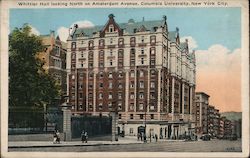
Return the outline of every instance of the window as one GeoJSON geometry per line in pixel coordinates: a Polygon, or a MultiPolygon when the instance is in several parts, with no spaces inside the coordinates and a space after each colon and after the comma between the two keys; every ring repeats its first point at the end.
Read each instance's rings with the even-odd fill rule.
{"type": "Polygon", "coordinates": [[[83,107],[80,103],[79,108],[80,109],[84,108],[83,107]]]}
{"type": "Polygon", "coordinates": [[[143,114],[140,114],[140,119],[143,119],[143,114]]]}
{"type": "Polygon", "coordinates": [[[108,76],[110,78],[114,77],[112,76],[112,72],[110,72],[108,76]]]}
{"type": "Polygon", "coordinates": [[[112,108],[112,103],[110,101],[108,104],[109,109],[110,108],[112,108]]]}
{"type": "Polygon", "coordinates": [[[83,87],[83,85],[81,83],[79,86],[79,89],[82,89],[83,87]]]}
{"type": "Polygon", "coordinates": [[[122,88],[122,83],[119,83],[118,86],[118,88],[122,88]]]}
{"type": "Polygon", "coordinates": [[[113,25],[109,25],[109,32],[113,33],[112,32],[114,31],[114,26],[113,25]]]}
{"type": "Polygon", "coordinates": [[[118,104],[118,110],[122,110],[122,103],[120,101],[118,104]]]}
{"type": "Polygon", "coordinates": [[[109,82],[109,88],[112,88],[113,84],[112,86],[112,82],[109,82]]]}
{"type": "Polygon", "coordinates": [[[155,76],[155,71],[153,70],[151,70],[151,76],[155,76]]]}
{"type": "Polygon", "coordinates": [[[129,131],[130,134],[133,134],[133,128],[130,128],[129,131]]]}
{"type": "Polygon", "coordinates": [[[92,93],[89,93],[88,97],[89,95],[89,99],[92,99],[93,96],[92,93]]]}
{"type": "Polygon", "coordinates": [[[120,91],[118,94],[118,99],[122,99],[122,93],[120,91]]]}
{"type": "Polygon", "coordinates": [[[150,48],[150,53],[151,55],[155,55],[155,48],[150,48]]]}
{"type": "Polygon", "coordinates": [[[118,77],[121,78],[123,77],[122,71],[121,73],[120,71],[118,77]]]}
{"type": "Polygon", "coordinates": [[[130,99],[134,99],[134,93],[132,91],[130,94],[130,99]]]}
{"type": "Polygon", "coordinates": [[[130,110],[134,110],[134,103],[130,103],[130,110]]]}
{"type": "Polygon", "coordinates": [[[130,55],[133,56],[135,56],[135,49],[133,47],[130,51],[130,55]]]}
{"type": "Polygon", "coordinates": [[[143,66],[144,62],[144,58],[141,58],[141,63],[143,66]]]}
{"type": "Polygon", "coordinates": [[[130,86],[130,88],[134,88],[134,81],[131,81],[130,86]]]}
{"type": "Polygon", "coordinates": [[[114,65],[113,64],[113,61],[111,59],[110,61],[110,66],[114,65]]]}
{"type": "Polygon", "coordinates": [[[144,36],[141,36],[141,42],[144,43],[144,36]]]}
{"type": "Polygon", "coordinates": [[[93,87],[93,83],[89,83],[89,88],[92,89],[93,87]]]}
{"type": "Polygon", "coordinates": [[[81,61],[80,67],[84,67],[84,63],[85,62],[81,61]]]}
{"type": "Polygon", "coordinates": [[[75,53],[72,53],[71,55],[71,59],[75,59],[76,57],[75,53]]]}
{"type": "Polygon", "coordinates": [[[118,57],[123,57],[123,50],[119,50],[118,53],[118,57]]]}
{"type": "Polygon", "coordinates": [[[102,88],[103,88],[103,83],[99,83],[99,87],[102,88]]]}
{"type": "Polygon", "coordinates": [[[99,99],[103,99],[103,93],[99,93],[99,99]]]}
{"type": "Polygon", "coordinates": [[[89,73],[89,78],[93,78],[93,73],[89,73]]]}
{"type": "Polygon", "coordinates": [[[71,78],[74,79],[75,79],[75,76],[73,74],[71,78]]]}
{"type": "Polygon", "coordinates": [[[108,99],[112,99],[112,93],[110,91],[108,98],[108,99]]]}
{"type": "Polygon", "coordinates": [[[79,93],[79,98],[82,99],[83,97],[83,93],[79,93]]]}
{"type": "Polygon", "coordinates": [[[154,114],[151,114],[150,117],[152,119],[154,119],[154,114]]]}
{"type": "Polygon", "coordinates": [[[75,105],[72,105],[72,109],[74,109],[75,105]]]}
{"type": "Polygon", "coordinates": [[[151,93],[150,97],[151,99],[155,99],[155,97],[154,93],[151,93]]]}
{"type": "Polygon", "coordinates": [[[140,77],[143,77],[144,75],[144,73],[142,69],[140,72],[140,77]]]}
{"type": "Polygon", "coordinates": [[[120,46],[124,44],[124,39],[123,38],[119,38],[118,42],[118,46],[119,44],[120,46]]]}
{"type": "Polygon", "coordinates": [[[71,44],[71,48],[74,49],[76,48],[76,42],[72,42],[71,44]]]}
{"type": "Polygon", "coordinates": [[[152,60],[150,61],[151,65],[155,65],[155,60],[152,60]]]}
{"type": "Polygon", "coordinates": [[[143,56],[144,52],[144,48],[141,48],[141,53],[143,56]]]}
{"type": "Polygon", "coordinates": [[[99,67],[104,67],[104,64],[101,60],[99,63],[99,67]]]}
{"type": "Polygon", "coordinates": [[[123,115],[119,114],[119,118],[120,120],[122,116],[123,115]]]}
{"type": "Polygon", "coordinates": [[[98,106],[100,111],[101,109],[102,111],[103,104],[101,103],[100,102],[98,106]]]}
{"type": "Polygon", "coordinates": [[[58,46],[55,47],[56,52],[56,56],[60,56],[60,47],[58,46]]]}
{"type": "Polygon", "coordinates": [[[99,46],[104,46],[104,40],[102,39],[100,40],[99,41],[99,46]]]}
{"type": "Polygon", "coordinates": [[[153,105],[151,105],[150,108],[150,110],[154,110],[155,109],[153,105]]]}
{"type": "Polygon", "coordinates": [[[133,114],[130,114],[130,119],[133,119],[133,114]]]}
{"type": "Polygon", "coordinates": [[[156,41],[156,36],[151,36],[150,39],[150,43],[155,43],[156,41]]]}
{"type": "Polygon", "coordinates": [[[89,43],[89,47],[93,47],[94,45],[94,41],[90,40],[92,41],[89,41],[88,45],[89,43]]]}
{"type": "Polygon", "coordinates": [[[139,106],[139,110],[143,110],[144,105],[142,104],[144,103],[140,103],[139,106]]]}
{"type": "Polygon", "coordinates": [[[130,72],[130,77],[134,77],[135,76],[135,72],[133,71],[130,72]]]}
{"type": "Polygon", "coordinates": [[[131,45],[135,45],[135,37],[131,37],[130,39],[130,43],[131,45]]]}
{"type": "Polygon", "coordinates": [[[139,93],[139,98],[142,99],[144,98],[144,93],[142,92],[139,93]]]}
{"type": "Polygon", "coordinates": [[[155,88],[155,82],[150,82],[150,88],[155,88]]]}
{"type": "Polygon", "coordinates": [[[144,82],[142,81],[140,81],[140,85],[139,83],[140,88],[144,88],[144,82]]]}
{"type": "Polygon", "coordinates": [[[99,74],[100,78],[103,78],[103,72],[100,72],[99,74]]]}
{"type": "Polygon", "coordinates": [[[110,38],[110,44],[113,44],[113,38],[110,38]]]}

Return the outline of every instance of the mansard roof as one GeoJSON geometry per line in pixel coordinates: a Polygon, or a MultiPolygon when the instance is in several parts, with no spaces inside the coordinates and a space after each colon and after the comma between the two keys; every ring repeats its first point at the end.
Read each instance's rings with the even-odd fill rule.
{"type": "MultiPolygon", "coordinates": [[[[146,30],[146,31],[155,32],[157,27],[158,28],[159,28],[164,26],[165,22],[163,22],[163,20],[145,21],[138,22],[134,22],[134,20],[130,19],[128,23],[118,23],[119,28],[123,30],[127,33],[130,34],[134,34],[136,32],[140,31],[142,28],[146,30]]],[[[79,34],[84,34],[84,36],[92,37],[95,33],[101,32],[105,26],[106,25],[98,25],[100,26],[96,26],[88,28],[78,28],[74,34],[74,35],[79,34]]]]}

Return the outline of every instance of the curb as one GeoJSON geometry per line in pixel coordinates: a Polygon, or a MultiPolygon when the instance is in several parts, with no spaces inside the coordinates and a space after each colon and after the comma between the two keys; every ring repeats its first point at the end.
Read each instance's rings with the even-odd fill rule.
{"type": "Polygon", "coordinates": [[[103,143],[100,143],[96,144],[79,144],[65,145],[61,144],[61,145],[59,144],[55,145],[51,145],[41,146],[37,145],[23,146],[8,146],[8,148],[39,148],[54,147],[70,147],[85,146],[95,146],[110,145],[122,145],[137,144],[144,144],[142,143],[123,143],[113,144],[107,143],[101,144],[103,143]]]}

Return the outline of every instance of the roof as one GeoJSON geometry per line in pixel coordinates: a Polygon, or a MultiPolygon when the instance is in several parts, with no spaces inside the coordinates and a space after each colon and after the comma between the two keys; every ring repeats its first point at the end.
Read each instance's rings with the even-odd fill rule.
{"type": "Polygon", "coordinates": [[[195,92],[195,95],[204,95],[208,97],[211,97],[209,95],[204,92],[195,92]]]}
{"type": "MultiPolygon", "coordinates": [[[[119,27],[125,31],[126,32],[130,34],[134,34],[135,33],[135,29],[137,30],[143,27],[148,31],[152,32],[156,32],[155,31],[156,26],[158,28],[164,26],[165,22],[166,21],[160,20],[148,21],[134,22],[133,18],[132,20],[131,18],[128,23],[118,23],[119,27]]],[[[99,32],[103,29],[104,25],[98,25],[100,26],[96,26],[87,28],[77,28],[74,34],[79,34],[84,33],[85,36],[92,37],[93,35],[93,33],[95,33],[99,32]]]]}
{"type": "Polygon", "coordinates": [[[175,42],[176,42],[177,32],[178,31],[170,31],[168,34],[168,36],[170,40],[170,41],[175,42]]]}

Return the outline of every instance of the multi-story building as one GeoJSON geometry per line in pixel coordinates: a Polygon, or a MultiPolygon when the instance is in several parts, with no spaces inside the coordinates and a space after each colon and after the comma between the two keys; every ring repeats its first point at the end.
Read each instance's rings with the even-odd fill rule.
{"type": "Polygon", "coordinates": [[[203,92],[197,92],[195,93],[196,103],[196,130],[197,134],[208,134],[208,114],[209,98],[210,96],[207,94],[203,92]]]}
{"type": "Polygon", "coordinates": [[[97,115],[109,115],[110,111],[114,110],[118,111],[119,123],[119,128],[127,135],[136,135],[140,132],[144,132],[146,126],[146,134],[157,134],[161,138],[177,138],[182,134],[189,132],[194,126],[194,116],[195,106],[194,102],[195,90],[195,52],[189,52],[188,41],[181,43],[178,28],[174,31],[169,32],[166,15],[160,20],[135,22],[132,18],[126,23],[117,24],[112,13],[110,14],[107,23],[102,26],[97,26],[89,28],[79,28],[76,24],[68,37],[67,44],[67,60],[68,80],[68,87],[69,103],[72,107],[72,113],[75,115],[82,115],[86,114],[97,115]]]}
{"type": "Polygon", "coordinates": [[[210,105],[209,105],[207,110],[209,110],[207,112],[208,116],[207,114],[208,120],[208,134],[210,134],[213,138],[215,136],[214,125],[215,111],[215,110],[214,106],[210,105]]]}
{"type": "Polygon", "coordinates": [[[213,124],[214,132],[214,136],[218,138],[219,137],[220,123],[220,114],[218,109],[215,109],[214,117],[213,124]]]}
{"type": "Polygon", "coordinates": [[[42,35],[40,36],[42,40],[43,45],[46,47],[45,52],[39,53],[38,56],[43,62],[44,60],[44,65],[43,67],[47,73],[48,73],[53,76],[57,83],[60,87],[61,91],[61,95],[63,95],[67,94],[67,84],[66,80],[67,76],[66,69],[66,50],[67,46],[66,43],[62,42],[58,36],[56,38],[54,31],[51,31],[50,34],[46,35],[42,35]]]}

